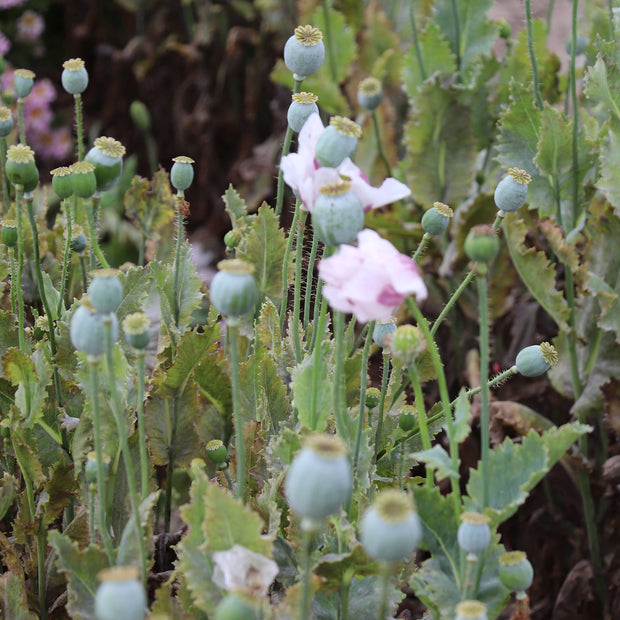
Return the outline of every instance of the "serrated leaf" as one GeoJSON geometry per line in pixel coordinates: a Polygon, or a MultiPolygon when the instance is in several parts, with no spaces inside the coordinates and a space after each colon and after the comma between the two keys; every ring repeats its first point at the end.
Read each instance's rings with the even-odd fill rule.
{"type": "MultiPolygon", "coordinates": [[[[465,388],[462,388],[457,399],[454,409],[453,420],[454,439],[459,444],[467,438],[471,432],[471,404],[468,397],[467,398],[465,388]]],[[[444,427],[448,433],[448,427],[444,426],[444,427]]]]}
{"type": "Polygon", "coordinates": [[[0,356],[4,357],[9,348],[18,346],[18,338],[16,326],[16,321],[13,315],[2,309],[0,309],[0,356]]]}
{"type": "Polygon", "coordinates": [[[405,128],[404,138],[407,146],[407,154],[403,162],[414,199],[426,208],[430,208],[434,202],[441,201],[452,204],[460,202],[467,196],[474,178],[476,151],[470,122],[471,116],[470,110],[459,103],[456,89],[452,86],[443,86],[438,76],[422,84],[413,102],[413,107],[405,128]]]}
{"type": "Polygon", "coordinates": [[[259,209],[256,217],[252,220],[245,238],[245,244],[242,251],[238,251],[238,257],[254,265],[256,270],[255,275],[261,293],[266,296],[277,299],[282,295],[282,268],[286,247],[286,238],[283,230],[279,228],[279,222],[273,209],[264,203],[259,209]]]}
{"type": "Polygon", "coordinates": [[[256,322],[256,327],[257,335],[262,345],[272,352],[275,357],[279,359],[282,348],[282,336],[279,324],[279,319],[278,310],[272,301],[267,297],[263,302],[258,319],[256,322]]]}
{"type": "Polygon", "coordinates": [[[226,191],[222,196],[226,211],[230,218],[233,228],[238,228],[243,226],[243,221],[246,217],[248,213],[246,204],[245,202],[230,183],[226,191]]]}
{"type": "Polygon", "coordinates": [[[116,561],[118,566],[128,566],[133,565],[141,569],[140,549],[138,542],[138,535],[142,535],[146,542],[147,560],[149,564],[152,560],[154,549],[153,542],[154,510],[160,495],[160,490],[159,490],[148,495],[139,505],[140,525],[140,531],[136,530],[133,511],[123,530],[118,548],[116,561]]]}
{"type": "Polygon", "coordinates": [[[560,329],[566,329],[569,315],[569,309],[562,293],[555,288],[556,282],[556,271],[544,253],[532,248],[527,248],[524,243],[527,230],[523,221],[514,214],[510,213],[504,218],[503,229],[514,266],[527,288],[548,314],[556,323],[560,329]]]}
{"type": "Polygon", "coordinates": [[[51,312],[52,317],[55,322],[59,318],[57,313],[58,305],[60,298],[60,293],[55,288],[50,276],[47,272],[43,271],[42,273],[44,290],[51,312]]]}
{"type": "Polygon", "coordinates": [[[597,186],[616,210],[616,215],[620,215],[620,181],[618,173],[618,163],[620,160],[620,134],[614,130],[610,129],[605,137],[602,141],[600,151],[600,175],[597,186]]]}
{"type": "Polygon", "coordinates": [[[52,530],[49,534],[49,543],[57,552],[59,570],[66,575],[68,583],[68,598],[66,607],[71,617],[87,620],[96,620],[94,609],[94,598],[99,583],[97,577],[98,573],[109,566],[107,558],[103,550],[93,544],[82,550],[79,549],[78,544],[56,530],[52,530]]]}
{"type": "Polygon", "coordinates": [[[411,455],[417,462],[426,463],[428,467],[432,468],[438,481],[448,478],[455,479],[459,479],[459,472],[453,469],[450,456],[442,446],[436,444],[429,449],[416,452],[411,455]]]}
{"type": "Polygon", "coordinates": [[[2,479],[0,481],[0,519],[2,519],[14,501],[16,496],[18,485],[16,478],[7,472],[4,472],[2,479]]]}
{"type": "Polygon", "coordinates": [[[123,287],[123,298],[119,306],[115,311],[120,323],[128,314],[144,311],[143,306],[144,301],[147,296],[152,285],[150,274],[150,263],[145,266],[132,266],[127,271],[121,272],[120,276],[123,287]]]}
{"type": "Polygon", "coordinates": [[[420,68],[416,51],[414,45],[410,47],[403,59],[402,72],[402,77],[405,89],[410,98],[415,98],[418,89],[427,78],[437,73],[442,77],[447,77],[456,72],[456,58],[450,47],[449,42],[442,33],[439,25],[433,21],[429,21],[422,32],[417,36],[424,70],[424,76],[420,68]]]}
{"type": "Polygon", "coordinates": [[[148,179],[138,176],[133,177],[129,187],[124,194],[124,203],[126,214],[146,236],[151,236],[155,233],[159,232],[174,220],[175,214],[175,198],[172,193],[167,172],[160,170],[153,175],[152,179],[148,179]]]}
{"type": "Polygon", "coordinates": [[[3,618],[15,620],[36,620],[37,616],[33,613],[29,611],[27,602],[28,595],[23,575],[20,576],[11,572],[5,572],[0,578],[0,610],[3,618]]]}
{"type": "Polygon", "coordinates": [[[45,513],[45,521],[46,525],[52,524],[62,512],[65,507],[72,501],[77,485],[73,465],[66,462],[57,461],[48,474],[48,479],[44,487],[46,493],[49,498],[44,507],[45,513]]]}
{"type": "Polygon", "coordinates": [[[602,102],[610,114],[614,116],[618,120],[620,120],[620,69],[617,64],[611,62],[606,63],[603,57],[599,55],[594,65],[589,68],[584,79],[584,92],[588,98],[595,98],[602,102]]]}
{"type": "Polygon", "coordinates": [[[538,227],[545,235],[554,254],[560,259],[562,263],[566,265],[572,270],[576,270],[579,264],[579,254],[574,246],[566,242],[564,234],[561,228],[552,220],[539,220],[538,227]]]}

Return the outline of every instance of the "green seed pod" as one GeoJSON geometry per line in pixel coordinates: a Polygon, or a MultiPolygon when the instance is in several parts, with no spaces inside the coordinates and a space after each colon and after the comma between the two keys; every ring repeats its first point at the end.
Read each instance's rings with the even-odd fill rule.
{"type": "Polygon", "coordinates": [[[230,250],[236,248],[242,240],[242,233],[238,230],[234,229],[227,232],[224,237],[224,241],[226,248],[230,250]]]}
{"type": "Polygon", "coordinates": [[[208,442],[206,448],[207,456],[212,462],[218,465],[226,462],[228,455],[228,451],[224,443],[220,440],[212,440],[208,442]]]}
{"type": "Polygon", "coordinates": [[[417,410],[414,406],[406,405],[401,408],[398,420],[399,426],[402,431],[407,433],[413,430],[417,423],[417,410]]]}
{"type": "Polygon", "coordinates": [[[293,72],[295,79],[301,80],[319,70],[324,60],[325,54],[325,48],[322,39],[323,36],[320,30],[309,25],[304,26],[299,26],[295,29],[294,34],[287,41],[284,48],[284,62],[288,69],[293,72]]]}
{"type": "Polygon", "coordinates": [[[495,21],[497,23],[499,36],[505,40],[509,39],[512,33],[512,29],[510,25],[503,17],[495,21]]]}
{"type": "Polygon", "coordinates": [[[291,463],[285,482],[285,494],[292,511],[302,518],[302,528],[311,529],[317,528],[321,520],[337,511],[348,499],[351,493],[353,480],[351,467],[346,454],[346,448],[341,439],[333,435],[321,434],[316,433],[307,437],[304,446],[291,463]]]}
{"type": "Polygon", "coordinates": [[[239,259],[229,259],[218,262],[218,272],[213,279],[210,290],[211,301],[215,308],[225,317],[240,317],[253,311],[260,298],[260,293],[253,274],[254,270],[253,265],[239,259]]]}
{"type": "Polygon", "coordinates": [[[232,594],[227,594],[217,605],[214,615],[214,620],[254,620],[258,617],[255,611],[238,597],[238,595],[232,594]]]}
{"type": "Polygon", "coordinates": [[[518,372],[524,376],[529,377],[533,377],[538,376],[544,373],[557,363],[558,359],[558,355],[554,346],[547,342],[544,342],[539,345],[533,345],[525,348],[520,351],[516,358],[515,364],[518,372]]]}
{"type": "Polygon", "coordinates": [[[39,173],[35,162],[33,150],[29,146],[22,144],[9,146],[7,153],[6,174],[13,185],[21,185],[25,193],[31,192],[37,187],[39,180],[39,173]]]}
{"type": "MultiPolygon", "coordinates": [[[[589,38],[581,33],[577,33],[576,42],[575,56],[578,56],[584,53],[589,43],[589,38]]],[[[572,38],[573,37],[569,36],[566,41],[565,47],[566,51],[569,56],[571,55],[572,47],[572,38]]]]}
{"type": "Polygon", "coordinates": [[[85,251],[88,242],[85,234],[80,226],[73,226],[72,232],[71,247],[70,245],[72,251],[79,254],[85,251]]]}
{"type": "Polygon", "coordinates": [[[336,246],[342,244],[349,244],[355,242],[359,233],[364,227],[364,210],[360,201],[354,193],[350,191],[351,184],[346,180],[321,187],[319,196],[315,201],[312,211],[312,221],[315,232],[319,240],[327,245],[336,246]]]}
{"type": "Polygon", "coordinates": [[[23,99],[28,96],[32,90],[34,83],[35,74],[31,71],[26,69],[19,69],[14,72],[14,81],[13,86],[16,96],[23,99]]]}
{"type": "Polygon", "coordinates": [[[108,268],[91,271],[92,279],[88,288],[88,295],[90,302],[97,312],[104,314],[112,313],[118,308],[123,298],[124,293],[122,284],[118,277],[119,270],[108,268]]]}
{"type": "Polygon", "coordinates": [[[408,365],[414,363],[427,346],[423,335],[420,329],[414,325],[406,324],[398,327],[392,336],[392,340],[390,346],[393,356],[401,360],[408,365]]]}
{"type": "Polygon", "coordinates": [[[144,620],[147,608],[147,600],[143,585],[139,579],[139,572],[137,568],[116,566],[104,570],[99,573],[98,577],[101,582],[96,592],[95,599],[95,616],[97,620],[144,620]]]}
{"type": "Polygon", "coordinates": [[[525,552],[519,551],[514,551],[502,554],[499,559],[499,576],[504,586],[512,592],[521,593],[525,592],[532,584],[534,572],[531,564],[527,558],[525,552]]]}
{"type": "Polygon", "coordinates": [[[194,173],[193,166],[194,160],[185,156],[180,156],[173,158],[174,163],[171,169],[170,178],[172,184],[178,192],[183,192],[190,187],[194,177],[194,173]]]}
{"type": "Polygon", "coordinates": [[[78,95],[85,91],[89,81],[89,77],[83,60],[79,58],[66,60],[63,64],[63,71],[61,75],[61,80],[63,88],[69,93],[73,95],[78,95]]]}
{"type": "MultiPolygon", "coordinates": [[[[89,452],[85,464],[84,470],[86,479],[89,484],[95,484],[97,480],[97,461],[95,452],[89,452]]],[[[107,478],[109,467],[110,459],[107,455],[103,455],[104,474],[107,478]]]]}
{"type": "Polygon", "coordinates": [[[421,222],[423,230],[433,236],[439,236],[446,230],[453,215],[453,211],[449,206],[439,202],[435,202],[433,206],[424,213],[421,222]]]}
{"type": "Polygon", "coordinates": [[[466,600],[457,604],[455,611],[455,620],[487,620],[486,606],[481,602],[473,600],[466,600]]]}
{"type": "Polygon", "coordinates": [[[457,537],[459,547],[468,553],[476,554],[480,553],[486,549],[490,543],[491,539],[491,531],[489,526],[490,518],[484,514],[473,512],[466,512],[461,514],[461,523],[458,530],[457,537]]]}
{"type": "Polygon", "coordinates": [[[527,198],[528,185],[531,181],[531,176],[526,172],[518,168],[510,168],[506,177],[503,178],[497,186],[494,194],[494,198],[497,208],[505,212],[515,212],[524,204],[527,198]]]}
{"type": "Polygon", "coordinates": [[[5,138],[10,134],[14,127],[14,121],[11,112],[10,108],[3,106],[0,109],[0,138],[5,138]]]}
{"type": "Polygon", "coordinates": [[[80,304],[73,314],[70,325],[70,338],[73,345],[77,350],[90,355],[102,355],[106,349],[104,318],[109,318],[111,321],[111,334],[113,343],[118,340],[118,321],[116,315],[113,313],[106,315],[98,313],[92,306],[86,296],[82,296],[80,304]]]}
{"type": "Polygon", "coordinates": [[[487,264],[493,260],[499,251],[499,240],[496,234],[490,226],[486,225],[479,225],[473,227],[469,232],[465,241],[465,251],[468,257],[473,261],[477,263],[487,264]]]}
{"type": "Polygon", "coordinates": [[[81,161],[73,164],[70,168],[71,172],[71,181],[73,192],[76,196],[87,199],[93,196],[97,190],[97,181],[95,171],[95,165],[89,162],[81,161]]]}
{"type": "Polygon", "coordinates": [[[140,350],[145,350],[150,341],[151,337],[150,322],[148,316],[142,312],[138,312],[127,315],[123,321],[122,326],[127,342],[134,348],[140,350]]]}
{"type": "Polygon", "coordinates": [[[381,391],[375,387],[371,387],[366,389],[366,405],[369,409],[373,409],[378,406],[381,400],[381,391]]]}
{"type": "Polygon", "coordinates": [[[88,152],[83,160],[95,165],[95,174],[97,181],[97,191],[102,192],[111,189],[117,182],[120,177],[122,170],[122,158],[125,153],[125,147],[118,141],[110,137],[100,137],[95,140],[94,145],[88,152]]]}
{"type": "Polygon", "coordinates": [[[361,127],[353,121],[345,117],[339,116],[335,116],[330,119],[330,124],[320,135],[317,141],[315,149],[315,157],[319,165],[327,167],[336,167],[340,165],[345,158],[354,156],[358,140],[361,136],[361,127]]]}
{"type": "Polygon", "coordinates": [[[54,191],[61,200],[69,198],[73,195],[72,172],[72,168],[65,166],[64,166],[53,169],[50,173],[52,176],[52,187],[54,191]]]}
{"type": "Polygon", "coordinates": [[[1,223],[2,229],[1,227],[0,238],[2,243],[8,247],[16,247],[18,240],[18,235],[17,222],[14,220],[3,220],[1,223]]]}
{"type": "Polygon", "coordinates": [[[377,79],[373,77],[368,77],[360,82],[357,95],[359,105],[363,108],[371,112],[375,110],[381,103],[383,96],[381,82],[377,79]]]}
{"type": "Polygon", "coordinates": [[[311,114],[320,112],[316,102],[319,98],[312,93],[304,92],[292,94],[292,102],[289,107],[287,113],[287,119],[289,127],[295,132],[300,132],[306,121],[311,114]]]}
{"type": "Polygon", "coordinates": [[[379,494],[374,502],[367,510],[362,518],[360,526],[360,539],[363,547],[368,556],[376,560],[389,563],[401,561],[411,556],[420,543],[422,536],[422,527],[411,498],[401,490],[389,489],[379,494]]]}
{"type": "Polygon", "coordinates": [[[396,331],[397,327],[394,321],[383,323],[377,321],[374,328],[373,333],[373,340],[376,345],[380,347],[385,348],[388,343],[386,341],[386,336],[390,336],[396,331]]]}
{"type": "Polygon", "coordinates": [[[147,133],[151,131],[151,116],[147,107],[144,103],[138,100],[134,100],[130,105],[130,109],[129,110],[131,119],[140,132],[147,133]]]}

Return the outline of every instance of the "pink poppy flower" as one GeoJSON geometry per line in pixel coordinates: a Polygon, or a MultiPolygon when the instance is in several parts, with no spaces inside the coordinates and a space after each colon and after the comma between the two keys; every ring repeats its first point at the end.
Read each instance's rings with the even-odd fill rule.
{"type": "Polygon", "coordinates": [[[26,10],[17,21],[17,35],[18,39],[29,42],[33,42],[37,41],[43,32],[45,27],[44,19],[40,14],[30,10],[26,10]]]}
{"type": "Polygon", "coordinates": [[[325,129],[318,114],[312,114],[301,129],[298,140],[298,152],[290,154],[282,158],[281,165],[285,182],[296,191],[297,195],[306,208],[311,212],[315,201],[322,186],[340,181],[345,177],[351,181],[351,189],[359,199],[365,211],[383,206],[409,196],[411,192],[407,186],[393,178],[387,178],[379,188],[371,186],[367,178],[350,158],[346,158],[337,168],[320,167],[315,158],[315,149],[318,138],[325,129]]]}
{"type": "Polygon", "coordinates": [[[390,243],[373,230],[365,229],[358,234],[358,246],[341,245],[337,253],[319,263],[319,275],[325,283],[323,293],[333,309],[352,314],[361,322],[376,320],[386,322],[390,320],[398,307],[412,293],[418,302],[427,298],[427,290],[416,264],[410,257],[402,254],[390,243]]]}

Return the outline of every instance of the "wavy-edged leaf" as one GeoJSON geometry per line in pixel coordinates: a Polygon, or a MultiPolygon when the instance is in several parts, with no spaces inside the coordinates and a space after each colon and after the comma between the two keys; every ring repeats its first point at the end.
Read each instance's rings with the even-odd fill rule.
{"type": "Polygon", "coordinates": [[[0,577],[0,610],[3,618],[18,620],[36,620],[37,616],[28,610],[28,593],[23,575],[18,575],[8,571],[0,577]]]}
{"type": "Polygon", "coordinates": [[[2,479],[0,481],[0,519],[2,519],[14,501],[17,493],[18,485],[16,478],[7,472],[4,472],[2,479]]]}
{"type": "Polygon", "coordinates": [[[150,263],[145,266],[132,266],[127,271],[121,272],[120,276],[123,287],[123,298],[119,307],[115,311],[120,323],[128,314],[143,311],[143,303],[148,294],[152,284],[150,272],[150,263]]]}
{"type": "Polygon", "coordinates": [[[584,79],[584,91],[587,97],[591,99],[598,99],[605,107],[608,111],[610,115],[615,117],[617,121],[620,121],[620,67],[615,63],[606,61],[600,54],[594,65],[589,68],[584,79]]]}
{"type": "Polygon", "coordinates": [[[230,218],[233,228],[243,227],[245,218],[248,214],[246,203],[235,189],[232,184],[229,184],[228,188],[222,196],[226,211],[230,218]]]}
{"type": "Polygon", "coordinates": [[[442,446],[436,444],[429,449],[416,452],[411,455],[417,462],[424,463],[430,468],[432,468],[438,481],[448,478],[455,479],[459,479],[459,472],[453,469],[450,456],[442,446]]]}
{"type": "Polygon", "coordinates": [[[141,568],[140,549],[138,542],[138,535],[142,535],[146,543],[147,561],[151,563],[154,551],[153,539],[154,519],[154,510],[160,495],[160,490],[157,490],[146,497],[139,505],[140,527],[139,532],[135,526],[135,519],[133,513],[127,522],[122,533],[117,553],[116,563],[120,566],[127,566],[132,565],[141,568]]]}
{"type": "Polygon", "coordinates": [[[620,160],[620,133],[610,129],[602,141],[600,152],[600,175],[597,186],[616,210],[616,215],[620,215],[620,179],[618,173],[618,163],[620,160]]]}
{"type": "Polygon", "coordinates": [[[175,198],[172,193],[167,172],[160,170],[154,174],[151,180],[138,176],[133,177],[129,187],[124,194],[124,204],[126,213],[129,217],[145,235],[150,236],[159,233],[173,221],[175,216],[175,198]]]}

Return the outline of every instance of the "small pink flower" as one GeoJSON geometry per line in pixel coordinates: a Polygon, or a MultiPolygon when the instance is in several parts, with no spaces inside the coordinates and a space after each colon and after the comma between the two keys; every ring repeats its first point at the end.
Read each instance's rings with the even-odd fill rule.
{"type": "Polygon", "coordinates": [[[336,168],[320,167],[315,158],[315,148],[319,137],[325,129],[318,114],[312,114],[301,129],[298,140],[298,152],[289,154],[283,158],[280,164],[285,182],[296,191],[297,195],[306,208],[311,212],[315,201],[322,186],[340,181],[345,177],[351,181],[351,190],[360,200],[365,211],[387,205],[410,195],[410,188],[393,178],[386,179],[379,188],[371,186],[367,178],[348,157],[336,168]]]}
{"type": "Polygon", "coordinates": [[[409,257],[400,253],[390,242],[382,238],[374,230],[366,229],[358,234],[358,247],[342,245],[337,253],[319,262],[319,275],[325,283],[323,292],[331,307],[342,312],[354,314],[359,321],[364,323],[371,320],[390,321],[398,306],[412,293],[419,302],[427,298],[427,289],[419,273],[416,263],[409,257]]]}
{"type": "Polygon", "coordinates": [[[42,104],[48,104],[55,100],[57,96],[57,92],[51,81],[47,79],[35,80],[32,90],[26,101],[35,102],[42,104]]]}
{"type": "Polygon", "coordinates": [[[23,41],[32,42],[37,41],[43,32],[45,25],[43,17],[34,11],[30,10],[26,10],[17,21],[17,38],[23,41]]]}
{"type": "Polygon", "coordinates": [[[0,0],[0,9],[8,9],[19,6],[25,3],[27,1],[25,0],[0,0]]]}
{"type": "Polygon", "coordinates": [[[9,39],[1,32],[0,33],[0,55],[4,56],[10,51],[11,47],[11,43],[9,39]]]}
{"type": "Polygon", "coordinates": [[[27,131],[42,132],[48,130],[53,117],[53,113],[48,104],[35,103],[35,105],[31,104],[27,97],[24,102],[24,120],[27,131]]]}

